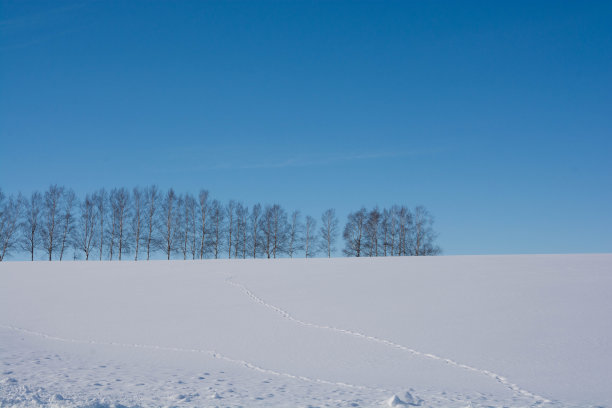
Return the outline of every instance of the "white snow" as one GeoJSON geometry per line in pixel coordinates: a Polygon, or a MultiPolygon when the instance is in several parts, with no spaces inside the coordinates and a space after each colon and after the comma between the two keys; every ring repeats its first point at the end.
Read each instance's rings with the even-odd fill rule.
{"type": "Polygon", "coordinates": [[[0,406],[99,407],[319,406],[358,407],[408,406],[441,407],[539,406],[544,407],[612,406],[612,255],[546,255],[374,258],[348,259],[115,262],[17,262],[0,264],[0,406]]]}
{"type": "Polygon", "coordinates": [[[400,399],[397,395],[393,395],[388,401],[388,405],[392,407],[401,406],[420,406],[422,401],[423,400],[416,400],[410,392],[404,392],[404,398],[400,399]]]}

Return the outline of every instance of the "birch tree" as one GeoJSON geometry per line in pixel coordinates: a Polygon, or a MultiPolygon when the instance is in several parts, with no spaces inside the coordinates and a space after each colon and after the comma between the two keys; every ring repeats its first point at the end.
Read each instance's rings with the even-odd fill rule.
{"type": "Polygon", "coordinates": [[[272,206],[266,205],[263,211],[260,222],[260,228],[262,235],[262,249],[268,259],[272,258],[272,245],[273,223],[272,206]]]}
{"type": "Polygon", "coordinates": [[[188,214],[185,208],[185,195],[179,195],[176,203],[177,223],[177,228],[178,240],[177,245],[179,252],[183,254],[183,260],[187,259],[188,248],[189,238],[189,225],[188,214]]]}
{"type": "Polygon", "coordinates": [[[176,251],[177,226],[176,223],[176,208],[177,197],[173,189],[170,188],[165,195],[162,201],[161,208],[163,220],[161,227],[161,234],[163,237],[163,250],[168,260],[170,260],[171,254],[176,251]]]}
{"type": "Polygon", "coordinates": [[[178,208],[181,215],[180,227],[181,239],[181,250],[183,254],[183,260],[187,259],[188,253],[194,260],[197,248],[196,243],[196,203],[194,198],[190,194],[186,194],[180,198],[178,208]]]}
{"type": "Polygon", "coordinates": [[[75,202],[77,201],[76,196],[73,190],[69,189],[64,191],[62,196],[61,223],[61,239],[59,260],[62,261],[65,249],[71,244],[70,240],[74,232],[74,217],[75,219],[74,210],[75,202]]]}
{"type": "Polygon", "coordinates": [[[42,195],[38,192],[33,192],[29,199],[24,199],[23,202],[24,218],[20,225],[21,237],[21,249],[29,254],[31,260],[33,262],[36,250],[41,241],[40,227],[42,207],[42,195]]]}
{"type": "Polygon", "coordinates": [[[379,231],[381,218],[381,214],[377,206],[368,213],[365,228],[365,247],[367,251],[367,255],[371,257],[374,256],[379,256],[378,249],[379,251],[379,231]]]}
{"type": "Polygon", "coordinates": [[[94,203],[96,211],[96,217],[98,221],[99,225],[98,230],[99,238],[97,243],[99,247],[99,260],[101,261],[103,258],[103,251],[105,243],[105,224],[107,209],[107,195],[106,190],[102,189],[92,195],[92,200],[94,203]]]}
{"type": "Polygon", "coordinates": [[[317,248],[316,231],[316,219],[310,216],[306,216],[306,221],[304,227],[304,240],[303,244],[306,258],[312,257],[316,255],[317,248]]]}
{"type": "Polygon", "coordinates": [[[246,258],[247,235],[248,207],[243,204],[239,202],[236,204],[235,215],[234,250],[234,258],[246,258]]]}
{"type": "Polygon", "coordinates": [[[228,240],[227,244],[228,250],[228,259],[231,258],[232,248],[232,238],[234,230],[234,220],[236,204],[235,200],[230,200],[228,204],[225,209],[225,214],[227,218],[227,234],[228,240]]]}
{"type": "Polygon", "coordinates": [[[300,211],[296,210],[292,212],[291,217],[289,233],[288,245],[287,252],[292,259],[295,252],[303,248],[302,238],[303,226],[300,220],[300,211]]]}
{"type": "Polygon", "coordinates": [[[159,228],[157,207],[158,209],[158,202],[160,199],[160,195],[157,186],[151,185],[145,189],[144,193],[145,201],[145,212],[144,219],[146,231],[145,243],[147,255],[147,260],[150,260],[151,253],[155,248],[159,246],[159,241],[156,237],[156,232],[159,228]]]}
{"type": "Polygon", "coordinates": [[[320,230],[321,242],[323,246],[323,249],[328,256],[328,258],[331,258],[331,254],[335,249],[335,244],[338,232],[338,222],[335,211],[334,209],[328,209],[322,214],[321,219],[322,225],[320,230]]]}
{"type": "Polygon", "coordinates": [[[75,230],[73,239],[75,247],[84,254],[85,260],[89,260],[89,257],[94,247],[95,243],[97,220],[98,213],[96,209],[96,205],[95,198],[87,194],[84,199],[80,204],[80,212],[78,218],[78,224],[75,230]]]}
{"type": "Polygon", "coordinates": [[[288,237],[289,227],[285,210],[280,205],[276,204],[270,208],[271,222],[271,228],[270,232],[271,234],[270,240],[272,257],[275,258],[286,252],[288,237]]]}
{"type": "Polygon", "coordinates": [[[207,190],[200,190],[198,197],[198,201],[199,207],[198,206],[199,214],[200,242],[199,255],[200,259],[203,259],[205,255],[205,247],[207,238],[207,218],[209,205],[208,202],[208,198],[209,194],[207,190]]]}
{"type": "Polygon", "coordinates": [[[362,256],[364,230],[367,217],[367,213],[365,208],[361,208],[360,210],[349,214],[348,219],[343,232],[343,237],[345,241],[345,247],[343,251],[346,256],[353,256],[358,257],[362,256]]]}
{"type": "Polygon", "coordinates": [[[412,237],[411,233],[413,226],[413,216],[408,207],[404,206],[396,206],[397,225],[398,251],[397,255],[402,256],[406,256],[411,254],[410,249],[412,245],[410,241],[412,237]]]}
{"type": "Polygon", "coordinates": [[[131,235],[134,245],[134,260],[138,261],[139,254],[144,222],[144,202],[145,198],[143,193],[140,188],[136,187],[132,190],[131,210],[131,235]]]}
{"type": "Polygon", "coordinates": [[[109,250],[110,254],[110,259],[112,260],[115,245],[117,246],[118,260],[122,260],[122,255],[130,250],[128,242],[129,238],[129,230],[128,226],[129,218],[129,211],[130,195],[128,190],[124,188],[114,188],[110,194],[110,203],[112,218],[110,241],[110,246],[109,250]]]}
{"type": "Polygon", "coordinates": [[[4,260],[17,245],[19,222],[22,199],[21,197],[14,198],[11,194],[7,199],[0,189],[0,262],[4,260]]]}
{"type": "Polygon", "coordinates": [[[198,229],[197,220],[198,222],[197,213],[197,206],[196,199],[192,195],[188,194],[186,201],[186,208],[188,219],[189,231],[189,253],[191,254],[192,260],[195,260],[198,253],[198,236],[197,238],[198,229]]]}
{"type": "Polygon", "coordinates": [[[211,221],[211,248],[212,254],[216,260],[218,258],[222,249],[222,244],[224,236],[224,211],[223,207],[219,201],[213,200],[211,203],[210,213],[211,221]]]}
{"type": "Polygon", "coordinates": [[[43,206],[43,213],[42,236],[43,247],[48,256],[48,261],[52,260],[54,250],[58,248],[58,241],[60,237],[59,231],[60,215],[60,202],[63,194],[64,188],[56,185],[51,185],[44,195],[43,206]]]}
{"type": "Polygon", "coordinates": [[[249,219],[249,223],[250,227],[249,230],[249,236],[251,244],[250,249],[253,257],[255,260],[260,249],[259,241],[260,239],[259,233],[261,226],[260,227],[261,220],[261,216],[262,208],[260,203],[253,206],[249,219]]]}
{"type": "Polygon", "coordinates": [[[438,255],[441,251],[440,247],[436,245],[434,241],[437,237],[437,233],[434,232],[433,228],[434,218],[424,206],[416,206],[414,212],[414,221],[413,236],[411,240],[412,245],[411,250],[412,255],[419,256],[423,256],[438,255]]]}

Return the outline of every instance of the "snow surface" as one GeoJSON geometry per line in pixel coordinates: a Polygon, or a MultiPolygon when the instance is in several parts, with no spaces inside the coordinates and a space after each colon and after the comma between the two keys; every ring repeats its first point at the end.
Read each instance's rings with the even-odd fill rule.
{"type": "Polygon", "coordinates": [[[374,258],[355,259],[174,261],[166,262],[17,262],[0,264],[0,406],[98,407],[145,406],[207,407],[212,406],[353,407],[414,406],[455,407],[530,406],[553,407],[612,406],[612,255],[546,255],[374,258]]]}

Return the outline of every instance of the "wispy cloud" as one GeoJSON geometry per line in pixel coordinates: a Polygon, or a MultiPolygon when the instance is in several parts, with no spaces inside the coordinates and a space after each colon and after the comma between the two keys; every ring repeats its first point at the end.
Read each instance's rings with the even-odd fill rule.
{"type": "Polygon", "coordinates": [[[307,155],[288,157],[278,160],[271,160],[248,163],[223,162],[212,166],[212,169],[266,169],[279,168],[302,167],[310,167],[332,165],[347,162],[386,159],[416,156],[433,153],[433,150],[424,151],[382,152],[361,152],[341,153],[318,155],[307,155]]]}
{"type": "Polygon", "coordinates": [[[79,2],[65,6],[55,7],[39,11],[38,12],[16,17],[1,19],[0,22],[0,29],[32,28],[33,27],[37,28],[41,25],[47,25],[50,23],[55,22],[69,12],[80,9],[86,6],[89,2],[79,2]]]}
{"type": "Polygon", "coordinates": [[[80,2],[61,7],[52,8],[44,10],[38,12],[16,17],[11,17],[0,20],[0,29],[3,39],[0,43],[0,50],[5,51],[24,48],[68,35],[88,27],[88,25],[81,20],[83,16],[81,12],[85,7],[92,3],[92,1],[87,2],[80,2]]]}

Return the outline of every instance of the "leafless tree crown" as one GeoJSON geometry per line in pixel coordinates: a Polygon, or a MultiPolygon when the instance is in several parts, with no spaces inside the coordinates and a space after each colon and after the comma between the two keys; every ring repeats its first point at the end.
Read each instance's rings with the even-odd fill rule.
{"type": "Polygon", "coordinates": [[[437,233],[433,230],[433,217],[425,207],[419,206],[413,208],[397,205],[387,208],[360,209],[349,214],[344,228],[340,231],[338,217],[334,208],[326,209],[318,219],[307,214],[303,219],[300,211],[287,212],[280,204],[262,206],[258,203],[250,206],[233,199],[225,203],[210,198],[208,190],[202,190],[195,196],[188,193],[179,195],[172,189],[163,192],[155,185],[129,190],[125,188],[101,189],[86,195],[82,200],[70,189],[52,184],[45,192],[34,192],[28,197],[17,195],[6,196],[0,189],[0,261],[19,253],[27,255],[28,259],[62,260],[69,256],[78,259],[123,260],[129,254],[136,261],[162,256],[168,260],[178,256],[182,259],[227,258],[270,258],[303,256],[309,258],[318,255],[332,257],[336,252],[336,243],[341,232],[344,240],[343,255],[356,257],[437,255],[442,251],[436,244],[437,233]]]}

